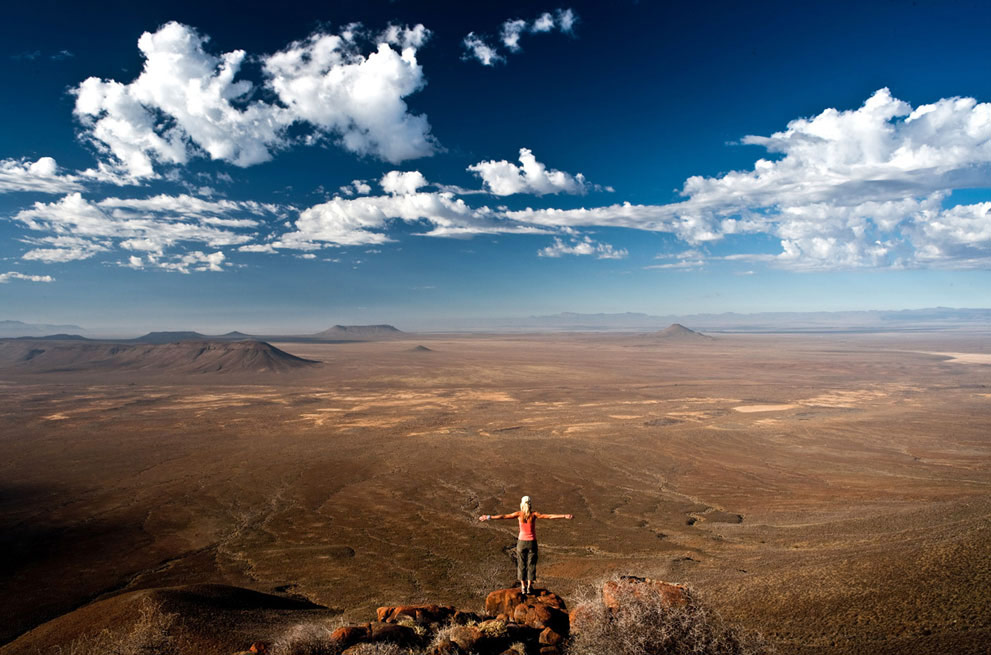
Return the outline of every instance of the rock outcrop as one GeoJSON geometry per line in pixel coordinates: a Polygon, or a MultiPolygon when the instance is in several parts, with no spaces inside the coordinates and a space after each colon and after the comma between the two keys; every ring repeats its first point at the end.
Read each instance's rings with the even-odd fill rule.
{"type": "Polygon", "coordinates": [[[423,648],[430,655],[466,655],[470,653],[485,655],[559,655],[569,633],[570,625],[566,603],[557,595],[543,588],[525,596],[515,588],[496,590],[486,597],[484,614],[462,611],[453,607],[428,604],[416,605],[382,606],[377,609],[377,621],[339,627],[331,635],[335,651],[347,655],[350,650],[358,650],[360,644],[388,642],[407,648],[423,648]],[[511,649],[515,645],[518,650],[521,645],[525,652],[511,649]]]}

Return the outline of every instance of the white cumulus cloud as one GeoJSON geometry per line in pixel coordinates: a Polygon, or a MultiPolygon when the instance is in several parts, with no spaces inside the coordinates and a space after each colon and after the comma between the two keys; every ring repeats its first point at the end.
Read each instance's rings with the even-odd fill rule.
{"type": "Polygon", "coordinates": [[[481,177],[486,188],[493,194],[502,196],[523,193],[539,195],[562,193],[583,194],[588,191],[584,176],[580,173],[574,175],[554,169],[548,170],[544,164],[538,161],[529,149],[521,148],[519,152],[520,166],[505,160],[495,161],[485,161],[469,166],[468,170],[481,177]]]}
{"type": "Polygon", "coordinates": [[[881,88],[859,108],[849,110],[827,109],[812,117],[792,120],[784,130],[767,137],[746,136],[742,143],[764,147],[775,159],[758,158],[751,170],[735,171],[715,177],[688,177],[681,192],[684,201],[659,205],[634,205],[627,203],[580,209],[529,209],[505,212],[505,218],[546,227],[615,226],[672,233],[690,245],[713,241],[735,234],[766,234],[779,239],[780,252],[739,257],[799,270],[875,267],[974,267],[991,265],[991,218],[987,204],[949,206],[953,190],[991,187],[991,105],[968,98],[945,98],[915,108],[881,88]]]}
{"type": "Polygon", "coordinates": [[[370,193],[372,189],[370,185],[364,180],[355,179],[350,184],[339,187],[339,191],[345,196],[362,195],[366,195],[370,193]]]}
{"type": "Polygon", "coordinates": [[[375,51],[366,56],[360,51],[356,32],[346,30],[338,35],[318,33],[262,60],[265,85],[277,95],[279,103],[251,100],[257,90],[250,81],[235,79],[247,55],[242,49],[214,56],[205,49],[208,38],[188,26],[171,21],[155,32],[144,32],[137,43],[145,61],[141,74],[129,83],[90,77],[75,88],[75,112],[92,143],[113,159],[90,172],[93,177],[111,180],[124,176],[134,179],[155,177],[155,164],[181,165],[202,154],[240,166],[250,166],[271,159],[273,152],[289,146],[288,126],[301,122],[320,135],[334,136],[345,149],[395,162],[431,154],[435,146],[426,117],[409,114],[403,98],[423,87],[425,80],[414,54],[430,33],[422,26],[407,28],[392,26],[377,38],[375,51]]]}
{"type": "Polygon", "coordinates": [[[401,172],[399,171],[390,171],[384,175],[380,182],[381,186],[385,192],[395,195],[402,195],[415,193],[420,188],[428,185],[426,178],[418,171],[401,172]]]}
{"type": "Polygon", "coordinates": [[[263,59],[263,69],[268,78],[267,83],[289,109],[294,120],[306,121],[318,129],[337,136],[342,146],[355,153],[374,156],[395,163],[432,154],[436,148],[426,116],[409,114],[404,98],[422,88],[426,81],[416,57],[416,49],[429,37],[429,31],[420,24],[411,30],[391,27],[381,38],[374,53],[364,56],[354,41],[344,36],[318,33],[279,52],[263,59]],[[392,48],[393,43],[402,49],[398,52],[392,48]]]}

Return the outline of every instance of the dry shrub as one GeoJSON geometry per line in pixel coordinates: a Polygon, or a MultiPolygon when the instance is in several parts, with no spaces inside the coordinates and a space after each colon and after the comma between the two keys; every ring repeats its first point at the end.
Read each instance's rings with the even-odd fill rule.
{"type": "Polygon", "coordinates": [[[448,624],[440,628],[434,633],[431,641],[427,648],[428,652],[432,651],[449,641],[454,632],[462,626],[452,623],[448,623],[448,624]]]}
{"type": "Polygon", "coordinates": [[[774,651],[760,635],[741,632],[727,625],[715,611],[694,600],[681,607],[666,607],[659,595],[636,593],[637,583],[619,578],[616,582],[615,595],[620,609],[613,612],[603,604],[600,591],[588,593],[573,608],[572,638],[567,650],[568,655],[758,655],[774,651]]]}
{"type": "Polygon", "coordinates": [[[411,651],[392,643],[362,643],[352,647],[349,651],[349,655],[405,655],[411,651]]]}
{"type": "Polygon", "coordinates": [[[289,628],[271,644],[269,651],[271,655],[338,655],[339,650],[335,642],[331,638],[332,630],[325,625],[313,623],[301,623],[289,628]]]}
{"type": "Polygon", "coordinates": [[[149,600],[144,600],[138,609],[138,617],[129,629],[115,630],[105,629],[96,634],[75,639],[66,647],[56,647],[54,651],[55,655],[180,655],[183,651],[181,640],[177,634],[179,625],[176,614],[165,612],[160,605],[149,600]]]}

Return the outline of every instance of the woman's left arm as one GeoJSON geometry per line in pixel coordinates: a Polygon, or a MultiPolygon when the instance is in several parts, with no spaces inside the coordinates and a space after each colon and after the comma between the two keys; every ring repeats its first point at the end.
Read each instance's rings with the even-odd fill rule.
{"type": "Polygon", "coordinates": [[[573,514],[546,514],[535,512],[534,511],[534,515],[538,518],[543,519],[565,519],[569,520],[573,519],[573,514]]]}

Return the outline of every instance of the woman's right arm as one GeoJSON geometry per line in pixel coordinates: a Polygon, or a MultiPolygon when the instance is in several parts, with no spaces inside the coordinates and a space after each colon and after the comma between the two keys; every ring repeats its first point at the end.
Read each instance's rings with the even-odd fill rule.
{"type": "Polygon", "coordinates": [[[483,515],[479,517],[480,521],[494,520],[505,519],[509,519],[516,518],[519,514],[519,512],[514,512],[510,514],[492,515],[483,515]]]}

